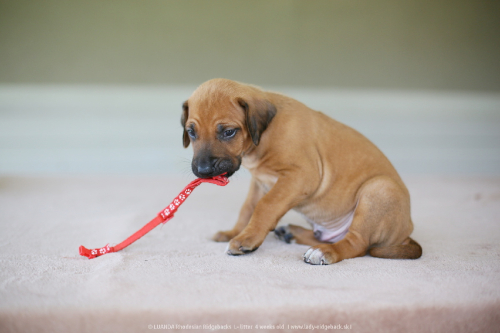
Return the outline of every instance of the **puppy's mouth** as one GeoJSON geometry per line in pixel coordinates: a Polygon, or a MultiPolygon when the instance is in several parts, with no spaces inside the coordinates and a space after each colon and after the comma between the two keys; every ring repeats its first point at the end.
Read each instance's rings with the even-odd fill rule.
{"type": "Polygon", "coordinates": [[[222,175],[223,175],[229,178],[230,177],[237,171],[233,171],[231,172],[226,172],[219,174],[222,175]]]}
{"type": "Polygon", "coordinates": [[[193,159],[192,164],[192,170],[195,175],[199,178],[209,178],[225,174],[226,177],[231,177],[235,172],[239,170],[241,163],[241,159],[237,158],[236,162],[230,159],[222,158],[220,159],[214,159],[208,163],[205,161],[201,161],[201,163],[195,159],[193,159]]]}

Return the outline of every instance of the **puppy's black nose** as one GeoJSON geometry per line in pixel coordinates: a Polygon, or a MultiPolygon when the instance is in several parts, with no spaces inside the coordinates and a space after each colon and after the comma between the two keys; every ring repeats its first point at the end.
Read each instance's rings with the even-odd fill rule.
{"type": "Polygon", "coordinates": [[[209,176],[213,174],[215,170],[215,164],[216,160],[214,159],[205,159],[198,162],[197,169],[199,175],[204,176],[209,176]]]}
{"type": "Polygon", "coordinates": [[[203,176],[207,176],[213,173],[214,169],[214,168],[208,165],[204,165],[202,166],[198,166],[198,173],[203,176]]]}

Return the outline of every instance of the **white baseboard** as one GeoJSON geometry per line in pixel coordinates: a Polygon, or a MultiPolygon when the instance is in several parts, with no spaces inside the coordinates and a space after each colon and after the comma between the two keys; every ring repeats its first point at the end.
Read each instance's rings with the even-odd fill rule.
{"type": "MultiPolygon", "coordinates": [[[[0,174],[166,174],[189,173],[191,150],[182,148],[181,139],[180,115],[182,102],[187,99],[195,87],[154,87],[72,86],[0,86],[0,174]]],[[[500,174],[500,94],[443,92],[393,91],[365,91],[322,89],[270,88],[284,93],[353,127],[365,135],[380,147],[402,174],[500,174]]]]}

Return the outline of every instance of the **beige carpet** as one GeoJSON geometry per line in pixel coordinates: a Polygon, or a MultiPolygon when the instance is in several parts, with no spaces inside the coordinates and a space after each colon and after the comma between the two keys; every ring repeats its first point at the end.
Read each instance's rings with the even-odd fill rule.
{"type": "MultiPolygon", "coordinates": [[[[192,178],[182,177],[106,177],[0,178],[0,332],[133,332],[225,329],[249,331],[303,331],[307,329],[358,332],[500,332],[500,178],[404,177],[411,192],[415,227],[413,236],[424,248],[423,258],[414,261],[377,259],[369,256],[348,260],[329,266],[310,266],[301,261],[306,246],[281,243],[270,234],[259,250],[249,255],[234,257],[223,254],[226,244],[213,242],[209,239],[217,230],[231,228],[246,193],[248,179],[241,176],[224,188],[208,184],[202,184],[179,210],[175,218],[121,252],[90,260],[78,255],[78,246],[97,247],[120,242],[140,228],[173,199],[192,178]]],[[[290,212],[280,223],[304,223],[298,215],[290,212]]]]}

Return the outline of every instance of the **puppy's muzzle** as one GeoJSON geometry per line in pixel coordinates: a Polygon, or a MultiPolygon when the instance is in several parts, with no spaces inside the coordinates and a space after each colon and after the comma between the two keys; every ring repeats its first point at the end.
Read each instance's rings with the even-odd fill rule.
{"type": "Polygon", "coordinates": [[[202,157],[193,159],[192,166],[192,170],[195,175],[200,178],[207,178],[217,176],[226,173],[228,177],[235,173],[239,168],[241,163],[239,159],[237,161],[233,161],[229,158],[219,158],[209,156],[211,157],[202,157]]]}

